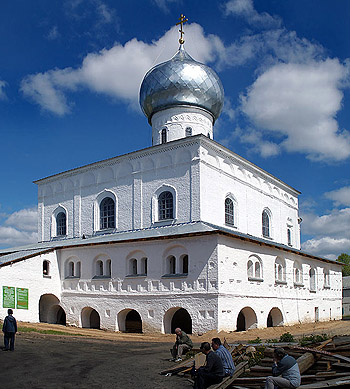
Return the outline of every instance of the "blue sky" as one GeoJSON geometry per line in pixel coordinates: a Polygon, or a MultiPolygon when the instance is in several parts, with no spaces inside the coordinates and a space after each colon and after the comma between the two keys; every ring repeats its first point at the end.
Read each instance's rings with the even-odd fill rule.
{"type": "Polygon", "coordinates": [[[214,139],[300,191],[300,214],[302,218],[302,248],[317,255],[334,258],[343,252],[350,253],[350,121],[350,26],[348,22],[350,4],[349,0],[225,0],[220,1],[186,0],[132,0],[126,1],[87,0],[36,0],[0,1],[0,131],[1,135],[0,248],[36,242],[36,215],[37,187],[31,181],[76,167],[150,146],[152,131],[138,105],[138,90],[145,72],[156,63],[169,59],[178,49],[178,29],[174,26],[182,12],[190,20],[185,27],[185,47],[192,57],[213,67],[221,78],[225,91],[225,108],[214,129],[214,139]]]}

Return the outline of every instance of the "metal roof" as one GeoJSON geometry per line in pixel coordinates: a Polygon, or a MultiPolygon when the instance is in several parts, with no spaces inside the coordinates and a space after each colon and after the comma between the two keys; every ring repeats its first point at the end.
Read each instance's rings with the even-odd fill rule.
{"type": "Polygon", "coordinates": [[[0,250],[0,266],[19,260],[24,259],[56,249],[60,249],[95,245],[110,244],[134,241],[168,239],[177,239],[182,237],[199,236],[209,234],[219,234],[253,243],[277,248],[284,251],[331,263],[335,263],[336,261],[325,258],[315,256],[306,252],[292,248],[288,246],[234,231],[228,228],[218,226],[209,223],[197,221],[175,224],[163,226],[155,226],[148,228],[118,232],[81,238],[65,239],[42,242],[26,246],[0,250]]]}

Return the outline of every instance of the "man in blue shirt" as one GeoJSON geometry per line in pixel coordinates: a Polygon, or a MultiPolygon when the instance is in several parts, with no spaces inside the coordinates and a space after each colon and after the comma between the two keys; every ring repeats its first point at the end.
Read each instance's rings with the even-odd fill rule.
{"type": "Polygon", "coordinates": [[[266,380],[265,389],[273,389],[276,385],[280,388],[296,388],[300,385],[301,381],[301,377],[299,367],[297,361],[293,357],[288,355],[283,348],[276,348],[274,351],[274,364],[272,368],[272,372],[273,376],[269,376],[266,380]]]}
{"type": "Polygon", "coordinates": [[[213,338],[211,344],[212,348],[215,352],[221,359],[223,364],[224,372],[225,376],[232,376],[235,370],[235,368],[231,353],[223,346],[220,339],[218,338],[213,338]]]}

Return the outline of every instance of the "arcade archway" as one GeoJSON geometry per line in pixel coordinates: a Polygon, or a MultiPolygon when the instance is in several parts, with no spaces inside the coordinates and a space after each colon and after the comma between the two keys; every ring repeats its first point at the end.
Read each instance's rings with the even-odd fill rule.
{"type": "Polygon", "coordinates": [[[57,324],[66,325],[66,315],[64,310],[59,304],[59,299],[55,295],[51,294],[45,294],[40,297],[39,304],[39,321],[48,323],[53,324],[57,324]]]}
{"type": "Polygon", "coordinates": [[[243,331],[258,327],[257,326],[257,317],[253,309],[249,307],[244,307],[239,313],[237,319],[236,331],[243,331]]]}
{"type": "Polygon", "coordinates": [[[180,328],[188,334],[192,334],[192,319],[190,315],[186,309],[179,307],[175,307],[170,309],[165,313],[164,318],[164,333],[174,333],[176,328],[180,328]]]}
{"type": "Polygon", "coordinates": [[[83,328],[87,328],[100,329],[100,317],[97,311],[94,309],[90,307],[86,307],[82,310],[81,315],[81,320],[82,326],[83,328]]]}
{"type": "Polygon", "coordinates": [[[142,320],[140,315],[136,310],[130,309],[125,309],[121,311],[120,311],[117,318],[118,322],[119,331],[130,333],[142,333],[142,320]]]}
{"type": "Polygon", "coordinates": [[[267,320],[267,327],[272,327],[279,326],[283,325],[283,316],[279,308],[273,307],[275,308],[272,308],[268,315],[267,320]]]}

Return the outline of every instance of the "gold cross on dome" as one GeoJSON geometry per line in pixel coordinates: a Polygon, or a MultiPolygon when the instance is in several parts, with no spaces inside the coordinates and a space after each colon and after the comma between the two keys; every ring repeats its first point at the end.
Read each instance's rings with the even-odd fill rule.
{"type": "Polygon", "coordinates": [[[180,19],[179,17],[180,22],[176,23],[176,26],[179,25],[181,26],[179,31],[180,33],[180,37],[179,42],[180,44],[184,44],[185,41],[184,41],[183,37],[184,33],[183,28],[184,22],[185,24],[188,20],[182,13],[180,19]]]}

